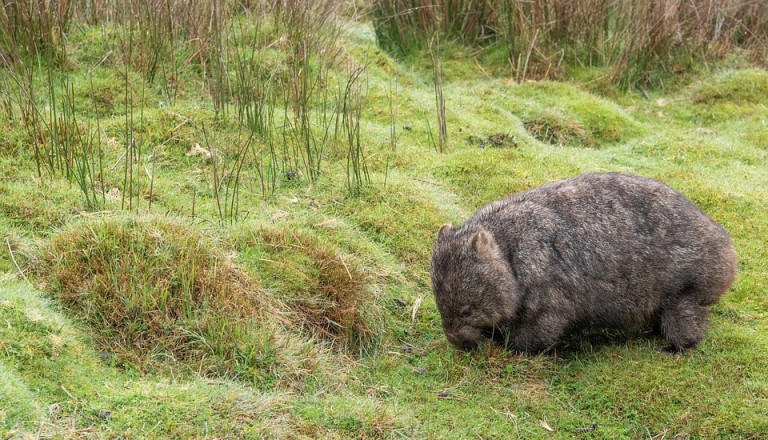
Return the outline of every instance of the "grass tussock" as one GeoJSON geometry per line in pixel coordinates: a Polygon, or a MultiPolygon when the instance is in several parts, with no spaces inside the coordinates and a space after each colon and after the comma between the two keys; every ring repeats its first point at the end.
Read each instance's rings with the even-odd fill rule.
{"type": "Polygon", "coordinates": [[[289,310],[287,318],[294,326],[340,349],[352,351],[366,351],[382,332],[381,316],[369,286],[368,277],[353,256],[345,255],[333,245],[310,233],[296,228],[262,226],[254,230],[249,230],[238,239],[237,247],[251,258],[259,258],[260,264],[255,268],[267,288],[271,288],[289,310]]]}
{"type": "MultiPolygon", "coordinates": [[[[263,317],[273,309],[254,280],[236,268],[230,259],[199,231],[177,221],[161,218],[108,217],[78,223],[57,234],[45,247],[39,260],[38,274],[44,281],[45,289],[53,293],[71,313],[78,315],[95,330],[97,340],[121,361],[143,368],[165,358],[185,362],[193,369],[212,374],[224,374],[262,379],[271,366],[273,343],[270,324],[263,317]]],[[[279,318],[270,315],[269,322],[274,324],[279,318]]]]}

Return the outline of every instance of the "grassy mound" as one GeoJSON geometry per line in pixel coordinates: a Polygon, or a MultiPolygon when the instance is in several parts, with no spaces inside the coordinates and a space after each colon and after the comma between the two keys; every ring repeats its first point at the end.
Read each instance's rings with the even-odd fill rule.
{"type": "Polygon", "coordinates": [[[286,316],[292,325],[340,349],[363,350],[381,334],[382,319],[366,281],[367,276],[352,256],[342,254],[339,249],[308,231],[292,227],[263,226],[256,229],[245,230],[236,240],[236,246],[248,260],[260,262],[252,268],[264,282],[266,287],[272,288],[289,310],[286,316]]]}
{"type": "Polygon", "coordinates": [[[735,104],[757,104],[765,102],[765,98],[768,94],[768,72],[761,69],[748,69],[750,70],[729,71],[702,82],[693,88],[692,101],[697,104],[705,104],[709,105],[721,102],[731,102],[735,104]]]}
{"type": "MultiPolygon", "coordinates": [[[[764,128],[765,97],[768,93],[768,74],[765,70],[757,69],[747,69],[745,70],[727,70],[699,81],[686,88],[665,110],[680,120],[692,122],[714,128],[718,131],[725,125],[731,127],[735,123],[742,123],[746,125],[741,131],[745,133],[758,132],[764,128]]],[[[756,145],[760,146],[759,135],[756,145]]]]}
{"type": "Polygon", "coordinates": [[[108,217],[78,223],[59,233],[45,247],[38,269],[49,290],[74,314],[80,317],[95,329],[96,339],[122,362],[145,367],[154,361],[169,358],[185,362],[193,369],[209,373],[262,378],[269,369],[273,353],[271,328],[263,320],[264,313],[271,308],[254,280],[234,267],[230,259],[199,231],[174,220],[163,218],[108,217]]]}
{"type": "Polygon", "coordinates": [[[535,138],[542,142],[560,146],[568,146],[577,145],[594,146],[595,142],[583,127],[576,122],[565,119],[554,113],[542,113],[541,115],[535,116],[528,119],[524,120],[524,125],[527,131],[535,138]]]}
{"type": "MultiPolygon", "coordinates": [[[[448,183],[452,191],[459,195],[459,199],[465,201],[470,208],[468,214],[457,220],[464,221],[478,208],[492,200],[499,199],[551,181],[578,174],[580,163],[576,161],[569,161],[558,155],[559,149],[546,147],[543,154],[526,148],[514,149],[490,149],[486,150],[470,149],[457,151],[445,157],[444,161],[432,171],[434,178],[448,183]],[[537,163],[543,162],[548,163],[548,167],[538,167],[537,163]]],[[[589,150],[576,150],[588,154],[589,150]]]]}
{"type": "Polygon", "coordinates": [[[513,94],[528,101],[523,104],[515,104],[520,107],[515,111],[523,121],[525,127],[532,135],[543,142],[558,145],[578,146],[594,148],[601,148],[623,143],[633,139],[644,133],[641,126],[619,106],[605,99],[589,93],[571,84],[544,81],[527,83],[513,89],[513,94]]]}
{"type": "Polygon", "coordinates": [[[113,436],[117,433],[131,433],[142,438],[192,438],[206,436],[221,438],[258,438],[267,434],[280,436],[290,427],[286,414],[285,395],[278,391],[259,392],[247,384],[237,383],[226,380],[195,377],[184,378],[175,374],[173,380],[163,375],[148,374],[140,377],[103,362],[91,339],[37,291],[23,282],[0,276],[0,352],[0,438],[78,438],[88,435],[98,438],[113,436]],[[205,426],[205,435],[199,430],[205,426]]]}

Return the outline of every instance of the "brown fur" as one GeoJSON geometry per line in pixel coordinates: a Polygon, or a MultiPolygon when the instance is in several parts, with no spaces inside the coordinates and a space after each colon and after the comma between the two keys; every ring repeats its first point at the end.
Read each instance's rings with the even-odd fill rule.
{"type": "Polygon", "coordinates": [[[643,177],[613,173],[584,175],[540,187],[488,204],[457,229],[445,224],[440,229],[431,259],[431,275],[434,294],[448,341],[459,347],[469,349],[488,337],[504,342],[513,351],[540,352],[554,345],[570,330],[587,327],[635,328],[652,325],[659,329],[673,351],[682,351],[696,346],[702,338],[706,326],[707,306],[714,304],[730,287],[736,276],[736,255],[726,231],[676,191],[657,181],[643,177]]]}

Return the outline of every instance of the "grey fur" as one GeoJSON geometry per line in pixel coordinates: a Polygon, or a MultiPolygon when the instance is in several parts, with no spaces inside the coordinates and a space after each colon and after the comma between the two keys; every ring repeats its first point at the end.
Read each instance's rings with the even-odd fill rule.
{"type": "Polygon", "coordinates": [[[505,343],[511,350],[527,352],[543,351],[553,346],[570,330],[588,327],[636,328],[653,325],[669,343],[671,351],[683,351],[696,346],[702,338],[706,326],[707,306],[714,304],[731,286],[736,276],[736,255],[726,231],[680,194],[663,183],[643,177],[614,173],[583,175],[530,190],[486,205],[464,224],[455,229],[448,225],[441,226],[433,251],[430,270],[434,294],[448,341],[461,348],[470,348],[489,337],[505,343]]]}

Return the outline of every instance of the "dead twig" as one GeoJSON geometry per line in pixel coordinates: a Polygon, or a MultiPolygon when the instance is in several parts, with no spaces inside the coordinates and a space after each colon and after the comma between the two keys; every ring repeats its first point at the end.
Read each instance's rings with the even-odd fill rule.
{"type": "Polygon", "coordinates": [[[30,286],[32,286],[31,282],[28,279],[18,264],[16,260],[10,244],[10,242],[8,238],[6,238],[6,242],[12,261],[17,269],[19,273],[22,277],[29,285],[30,286]]]}

